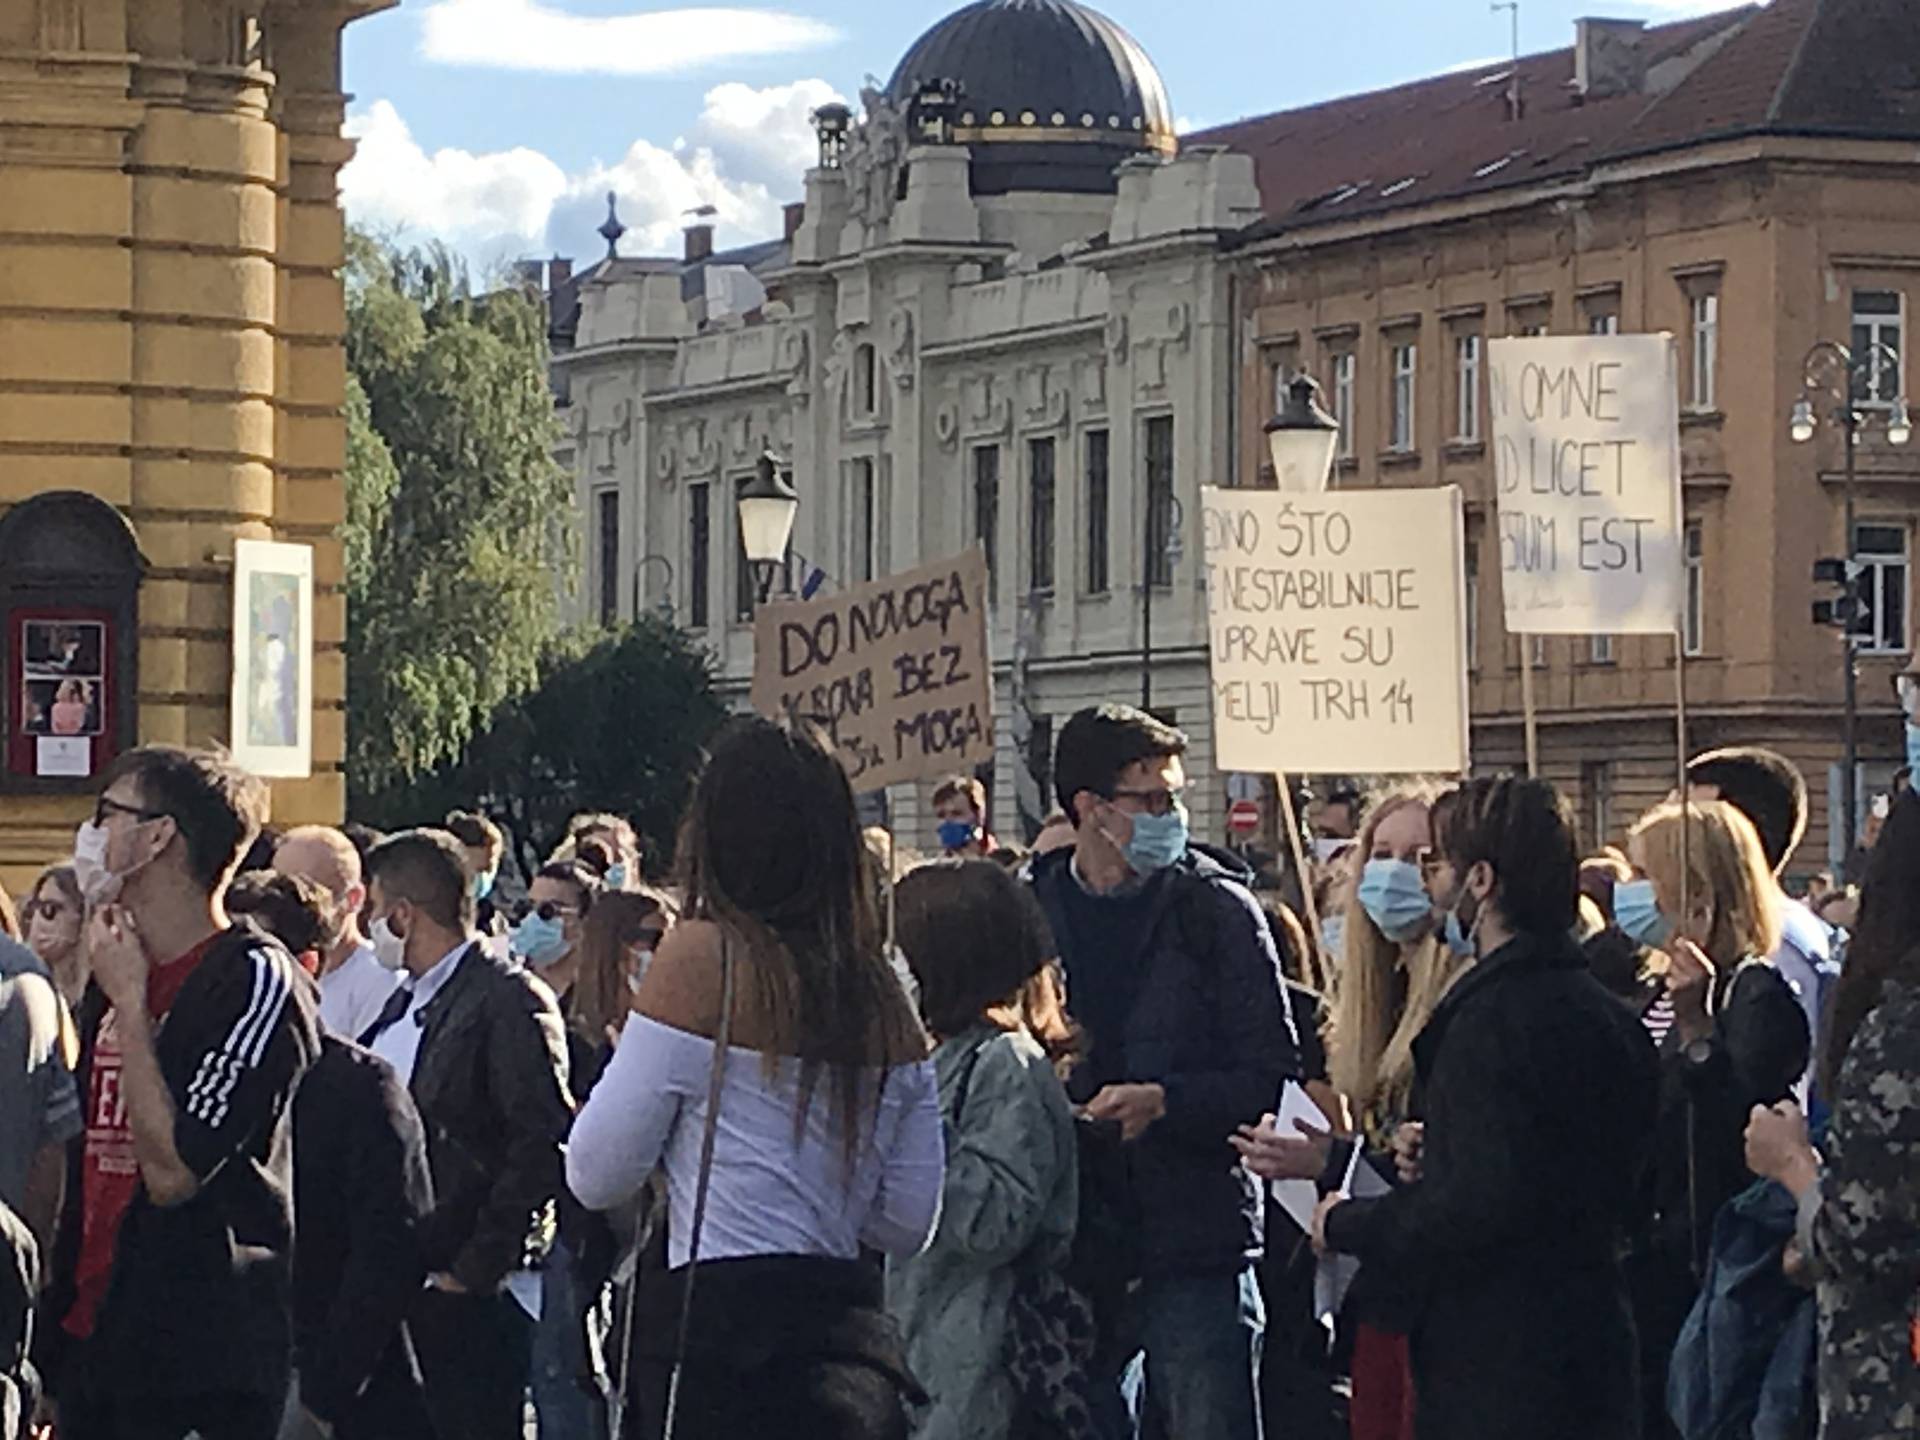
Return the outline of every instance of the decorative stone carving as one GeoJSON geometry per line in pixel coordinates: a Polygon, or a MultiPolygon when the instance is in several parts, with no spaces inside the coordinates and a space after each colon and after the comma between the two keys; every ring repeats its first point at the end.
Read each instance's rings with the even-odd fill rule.
{"type": "Polygon", "coordinates": [[[1049,365],[1038,364],[1021,368],[1016,374],[1020,397],[1022,423],[1029,426],[1045,426],[1062,424],[1065,420],[1068,406],[1068,397],[1064,389],[1055,383],[1049,365]]]}
{"type": "Polygon", "coordinates": [[[850,369],[853,347],[851,337],[843,330],[836,333],[824,366],[824,376],[826,396],[829,402],[837,401],[843,393],[843,388],[850,369]]]}
{"type": "Polygon", "coordinates": [[[703,418],[684,422],[680,428],[679,449],[683,458],[685,471],[689,476],[711,474],[719,469],[721,456],[719,439],[711,423],[703,418]]]}
{"type": "Polygon", "coordinates": [[[617,468],[618,452],[631,442],[632,430],[632,406],[630,401],[623,399],[614,403],[611,423],[596,433],[594,449],[597,469],[603,473],[610,473],[617,468]]]}
{"type": "Polygon", "coordinates": [[[872,227],[885,225],[894,207],[900,168],[904,162],[909,138],[906,116],[893,105],[882,90],[871,83],[860,91],[866,119],[852,132],[841,168],[846,173],[853,217],[872,227]]]}
{"type": "Polygon", "coordinates": [[[1009,431],[1012,415],[1012,402],[1002,393],[1004,382],[991,375],[982,374],[969,377],[963,381],[963,427],[966,435],[984,438],[1003,435],[1009,431]]]}
{"type": "Polygon", "coordinates": [[[1111,315],[1107,322],[1105,332],[1105,341],[1107,349],[1116,363],[1124,362],[1128,356],[1129,329],[1126,317],[1122,315],[1111,315]]]}
{"type": "Polygon", "coordinates": [[[1167,329],[1166,338],[1171,343],[1184,346],[1189,338],[1191,330],[1191,306],[1186,301],[1177,301],[1169,306],[1166,321],[1167,329]]]}
{"type": "Polygon", "coordinates": [[[744,461],[753,453],[753,445],[756,432],[753,414],[750,410],[744,410],[726,421],[726,430],[729,454],[732,462],[737,463],[744,461]]]}
{"type": "Polygon", "coordinates": [[[787,391],[789,396],[802,401],[810,392],[809,342],[807,332],[796,324],[783,330],[778,344],[777,363],[780,371],[788,376],[787,391]]]}
{"type": "Polygon", "coordinates": [[[960,435],[960,413],[958,405],[950,400],[942,403],[935,412],[934,429],[935,437],[941,449],[950,453],[957,448],[960,435]]]}
{"type": "Polygon", "coordinates": [[[1105,356],[1077,362],[1079,402],[1085,411],[1103,413],[1107,404],[1107,365],[1105,356]]]}
{"type": "Polygon", "coordinates": [[[656,481],[663,486],[670,487],[674,484],[678,458],[674,445],[673,433],[670,428],[663,428],[658,446],[653,456],[653,470],[656,481]]]}
{"type": "Polygon", "coordinates": [[[885,360],[897,388],[904,392],[912,390],[915,378],[915,338],[913,312],[904,306],[894,308],[888,319],[885,360]]]}
{"type": "Polygon", "coordinates": [[[1167,353],[1167,342],[1143,342],[1137,347],[1135,373],[1139,393],[1143,395],[1153,395],[1165,390],[1168,378],[1167,353]]]}

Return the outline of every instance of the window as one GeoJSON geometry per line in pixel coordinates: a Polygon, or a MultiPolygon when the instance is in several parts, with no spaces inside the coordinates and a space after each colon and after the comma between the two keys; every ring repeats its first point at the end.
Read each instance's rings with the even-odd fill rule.
{"type": "Polygon", "coordinates": [[[1029,587],[1031,592],[1051,592],[1055,583],[1055,507],[1056,503],[1055,442],[1052,437],[1030,440],[1028,447],[1029,475],[1029,587]]]}
{"type": "Polygon", "coordinates": [[[1685,595],[1685,611],[1683,619],[1683,649],[1687,656],[1699,656],[1705,653],[1704,640],[1704,539],[1702,523],[1693,522],[1686,525],[1684,533],[1685,595]]]}
{"type": "Polygon", "coordinates": [[[1086,589],[1089,594],[1106,594],[1110,588],[1110,544],[1109,433],[1104,430],[1092,430],[1085,436],[1086,490],[1086,589]]]}
{"type": "Polygon", "coordinates": [[[1886,407],[1904,393],[1903,295],[1898,292],[1856,291],[1853,295],[1852,345],[1856,361],[1864,367],[1858,387],[1860,404],[1886,407]]]}
{"type": "Polygon", "coordinates": [[[1464,546],[1465,644],[1467,669],[1471,671],[1478,669],[1480,617],[1479,590],[1479,543],[1477,537],[1468,537],[1464,546]]]}
{"type": "Polygon", "coordinates": [[[711,555],[710,506],[711,486],[706,481],[688,485],[688,612],[690,629],[704,629],[710,622],[710,559],[711,555]]]}
{"type": "Polygon", "coordinates": [[[862,582],[876,579],[878,503],[875,460],[867,456],[852,460],[851,471],[850,502],[851,540],[850,579],[862,582]]]}
{"type": "Polygon", "coordinates": [[[1417,344],[1409,341],[1391,346],[1392,370],[1390,449],[1401,453],[1415,449],[1415,391],[1417,368],[1417,344]]]}
{"type": "Polygon", "coordinates": [[[603,489],[596,494],[598,607],[600,625],[613,628],[619,621],[619,497],[617,489],[603,489]]]}
{"type": "Polygon", "coordinates": [[[1866,607],[1856,631],[1860,650],[1867,653],[1896,654],[1908,650],[1908,528],[1903,524],[1883,522],[1861,522],[1855,526],[1854,558],[1864,572],[1862,590],[1866,607]]]}
{"type": "Polygon", "coordinates": [[[990,599],[997,591],[996,583],[998,546],[997,541],[999,502],[999,451],[997,446],[986,445],[974,448],[974,537],[984,548],[989,573],[988,586],[990,599]]]}
{"type": "Polygon", "coordinates": [[[1618,313],[1610,309],[1597,309],[1589,314],[1588,321],[1589,334],[1595,336],[1615,336],[1620,333],[1618,313]]]}
{"type": "Polygon", "coordinates": [[[1172,582],[1172,558],[1169,551],[1173,523],[1174,495],[1174,422],[1172,416],[1155,416],[1145,421],[1146,504],[1147,582],[1157,587],[1169,587],[1172,582]]]}
{"type": "Polygon", "coordinates": [[[1589,636],[1588,647],[1588,659],[1590,664],[1599,665],[1611,665],[1615,663],[1616,656],[1615,637],[1610,634],[1597,634],[1589,636]]]}
{"type": "Polygon", "coordinates": [[[1356,356],[1352,351],[1336,353],[1331,359],[1330,384],[1334,417],[1339,427],[1337,459],[1351,459],[1355,453],[1355,394],[1356,356]]]}
{"type": "Polygon", "coordinates": [[[1711,411],[1716,408],[1717,380],[1719,295],[1714,290],[1694,294],[1691,303],[1691,331],[1692,383],[1690,408],[1699,411],[1711,411]]]}
{"type": "Polygon", "coordinates": [[[1456,361],[1456,395],[1457,405],[1455,439],[1466,442],[1474,442],[1480,439],[1480,405],[1482,341],[1478,334],[1458,336],[1455,341],[1456,361]]]}
{"type": "Polygon", "coordinates": [[[1589,849],[1597,851],[1613,844],[1613,809],[1614,787],[1613,765],[1612,761],[1586,761],[1581,765],[1581,799],[1589,849]]]}
{"type": "Polygon", "coordinates": [[[856,417],[871,418],[878,412],[878,368],[875,347],[869,343],[856,346],[853,363],[853,409],[856,417]]]}

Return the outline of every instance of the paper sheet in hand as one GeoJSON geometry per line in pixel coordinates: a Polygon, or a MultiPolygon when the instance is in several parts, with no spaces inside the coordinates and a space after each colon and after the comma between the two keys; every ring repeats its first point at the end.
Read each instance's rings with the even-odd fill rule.
{"type": "MultiPolygon", "coordinates": [[[[1350,1256],[1331,1254],[1320,1258],[1315,1277],[1315,1313],[1321,1324],[1330,1328],[1360,1267],[1360,1261],[1350,1256]]],[[[1389,1193],[1392,1188],[1357,1148],[1342,1192],[1348,1199],[1369,1199],[1389,1193]]]]}
{"type": "MultiPolygon", "coordinates": [[[[1283,1087],[1276,1112],[1276,1133],[1282,1137],[1295,1138],[1301,1137],[1294,1121],[1302,1119],[1319,1131],[1328,1129],[1327,1117],[1296,1081],[1288,1078],[1283,1087]]],[[[1320,1198],[1316,1182],[1312,1180],[1277,1180],[1270,1183],[1270,1196],[1305,1233],[1310,1232],[1312,1218],[1320,1198]]]]}

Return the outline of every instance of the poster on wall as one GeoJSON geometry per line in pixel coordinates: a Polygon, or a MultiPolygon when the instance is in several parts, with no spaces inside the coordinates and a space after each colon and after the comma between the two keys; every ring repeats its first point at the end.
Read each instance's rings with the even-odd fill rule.
{"type": "Polygon", "coordinates": [[[312,770],[313,567],[311,546],[240,539],[236,542],[231,750],[237,763],[259,776],[274,778],[308,778],[312,770]]]}
{"type": "Polygon", "coordinates": [[[114,654],[110,619],[105,612],[92,609],[20,607],[8,616],[8,714],[7,769],[11,774],[36,780],[84,781],[99,773],[115,752],[110,730],[117,702],[112,691],[114,654]]]}
{"type": "Polygon", "coordinates": [[[1652,335],[1493,339],[1488,350],[1504,613],[1508,632],[1523,635],[1675,634],[1685,600],[1676,353],[1671,335],[1652,335]]]}
{"type": "Polygon", "coordinates": [[[1223,771],[1268,774],[1460,774],[1467,769],[1469,736],[1465,650],[1464,528],[1461,492],[1452,486],[1425,490],[1332,492],[1308,496],[1269,491],[1203,488],[1202,497],[1216,760],[1223,771]]]}

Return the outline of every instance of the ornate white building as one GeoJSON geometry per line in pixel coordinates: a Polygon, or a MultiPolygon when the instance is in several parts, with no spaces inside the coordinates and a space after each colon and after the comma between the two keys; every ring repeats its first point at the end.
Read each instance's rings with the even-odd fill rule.
{"type": "MultiPolygon", "coordinates": [[[[712,648],[727,687],[743,705],[752,663],[751,586],[740,548],[734,498],[765,444],[789,457],[801,500],[789,584],[849,585],[985,544],[992,569],[998,754],[989,779],[997,830],[1014,839],[1050,807],[1051,734],[1076,708],[1106,699],[1139,703],[1149,675],[1152,706],[1192,735],[1196,834],[1221,837],[1227,790],[1213,769],[1196,492],[1237,474],[1235,295],[1221,244],[1261,212],[1250,159],[1217,149],[1178,150],[1166,91],[1145,54],[1117,25],[1071,0],[981,0],[938,24],[909,51],[886,86],[864,92],[862,118],[832,106],[817,115],[821,156],[779,242],[716,256],[707,226],[692,227],[680,259],[617,259],[618,224],[609,217],[609,258],[577,277],[560,261],[550,276],[560,390],[587,545],[584,620],[618,621],[641,607],[666,610],[712,648]]],[[[900,787],[888,798],[903,839],[931,840],[925,796],[900,787]]]]}

